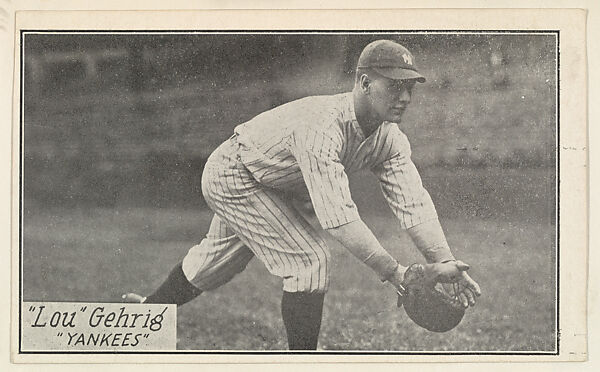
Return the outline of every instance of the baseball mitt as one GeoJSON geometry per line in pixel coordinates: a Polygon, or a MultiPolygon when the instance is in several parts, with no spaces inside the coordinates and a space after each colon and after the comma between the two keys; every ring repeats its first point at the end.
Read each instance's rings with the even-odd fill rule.
{"type": "Polygon", "coordinates": [[[465,313],[465,309],[456,296],[453,296],[444,290],[440,283],[432,282],[426,278],[424,266],[420,264],[413,264],[407,270],[404,275],[404,280],[401,287],[398,291],[398,307],[404,307],[406,314],[418,325],[432,332],[446,332],[452,329],[458,325],[462,319],[465,313]]]}

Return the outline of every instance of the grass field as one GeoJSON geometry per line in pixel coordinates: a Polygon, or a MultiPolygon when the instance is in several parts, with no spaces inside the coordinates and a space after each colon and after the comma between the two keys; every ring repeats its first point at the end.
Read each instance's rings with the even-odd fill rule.
{"type": "MultiPolygon", "coordinates": [[[[445,334],[432,334],[413,324],[404,313],[396,309],[394,292],[391,286],[381,283],[371,271],[359,263],[343,248],[332,243],[333,266],[331,288],[326,298],[319,348],[327,350],[553,350],[555,346],[554,275],[555,258],[554,227],[550,218],[552,211],[552,172],[548,170],[479,170],[424,172],[424,180],[437,204],[448,239],[456,255],[472,265],[472,275],[481,285],[483,294],[477,306],[469,310],[463,321],[456,329],[445,334]]],[[[160,284],[170,270],[183,256],[190,246],[199,242],[206,231],[212,214],[207,210],[120,208],[53,209],[30,205],[26,201],[24,218],[23,279],[24,300],[55,301],[117,301],[124,291],[147,293],[160,284]]],[[[270,275],[258,260],[253,260],[247,269],[228,284],[181,307],[178,312],[178,349],[244,349],[286,349],[285,336],[279,308],[281,288],[280,280],[270,275]]],[[[394,256],[406,263],[418,260],[419,256],[407,235],[399,230],[372,184],[360,183],[353,191],[364,219],[394,256]]]]}

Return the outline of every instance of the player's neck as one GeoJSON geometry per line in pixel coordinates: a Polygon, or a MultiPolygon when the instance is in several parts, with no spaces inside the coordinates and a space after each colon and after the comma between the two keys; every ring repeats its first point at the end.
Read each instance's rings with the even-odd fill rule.
{"type": "Polygon", "coordinates": [[[362,92],[361,90],[355,87],[353,91],[353,97],[354,109],[355,113],[358,123],[362,130],[365,138],[369,137],[379,126],[383,122],[375,116],[371,109],[371,107],[366,96],[362,92]]]}

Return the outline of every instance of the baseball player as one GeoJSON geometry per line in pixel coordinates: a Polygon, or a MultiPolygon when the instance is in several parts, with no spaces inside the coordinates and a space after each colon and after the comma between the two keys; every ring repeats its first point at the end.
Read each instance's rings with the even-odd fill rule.
{"type": "Polygon", "coordinates": [[[438,282],[458,282],[460,290],[457,295],[464,307],[473,306],[480,291],[478,284],[466,273],[467,265],[455,259],[447,243],[431,198],[423,187],[417,170],[412,161],[409,141],[397,125],[411,100],[413,86],[426,80],[418,71],[412,54],[400,44],[387,40],[378,40],[366,46],[359,57],[353,92],[327,96],[306,97],[269,110],[236,127],[232,136],[216,149],[208,159],[202,177],[202,191],[208,205],[215,213],[207,234],[200,244],[193,247],[154,293],[146,297],[130,293],[123,296],[126,301],[136,302],[184,304],[202,293],[221,286],[243,270],[254,256],[273,274],[283,279],[281,310],[290,350],[316,350],[321,321],[324,297],[329,286],[330,254],[327,246],[315,227],[307,222],[290,198],[309,201],[321,227],[376,273],[380,279],[400,289],[406,268],[387,252],[361,219],[350,194],[347,174],[368,168],[379,180],[384,196],[402,228],[406,230],[428,263],[425,267],[426,274],[438,282]]]}

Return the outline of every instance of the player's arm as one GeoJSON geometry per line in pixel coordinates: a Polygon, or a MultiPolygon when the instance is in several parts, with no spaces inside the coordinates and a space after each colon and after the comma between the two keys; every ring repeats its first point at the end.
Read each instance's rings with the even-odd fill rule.
{"type": "Polygon", "coordinates": [[[455,259],[446,240],[444,233],[438,219],[437,211],[429,194],[423,186],[419,173],[410,157],[411,153],[410,146],[407,139],[401,132],[398,131],[390,135],[394,150],[388,159],[372,169],[379,180],[382,192],[391,209],[398,220],[401,228],[406,229],[413,241],[428,262],[443,262],[455,259]]]}
{"type": "Polygon", "coordinates": [[[361,261],[373,269],[382,280],[388,280],[397,286],[402,280],[402,274],[406,268],[398,264],[396,260],[384,249],[370,230],[361,220],[355,204],[351,198],[348,179],[339,157],[342,141],[334,126],[323,132],[317,132],[311,128],[300,128],[295,132],[293,154],[297,160],[309,193],[314,212],[320,225],[355,256],[361,261]]]}
{"type": "MultiPolygon", "coordinates": [[[[399,265],[395,259],[384,249],[367,226],[361,220],[356,207],[351,197],[348,181],[344,168],[339,159],[339,150],[341,146],[341,139],[336,134],[335,127],[330,127],[331,131],[317,132],[309,128],[303,128],[295,133],[293,153],[300,167],[306,185],[309,192],[316,216],[323,228],[328,232],[356,257],[375,271],[382,280],[386,280],[398,288],[401,284],[406,267],[399,265]]],[[[434,277],[456,274],[458,269],[456,265],[435,263],[426,266],[426,271],[434,277]]]]}
{"type": "MultiPolygon", "coordinates": [[[[388,281],[398,289],[402,288],[401,286],[404,281],[404,274],[407,268],[395,260],[379,243],[368,227],[361,220],[357,220],[347,224],[332,228],[326,230],[356,257],[376,272],[382,281],[388,281]]],[[[452,261],[443,263],[431,263],[424,265],[424,272],[426,279],[435,282],[452,282],[462,275],[462,272],[468,269],[468,265],[458,261],[452,261]]],[[[467,306],[468,297],[464,296],[463,306],[467,306]]]]}
{"type": "Polygon", "coordinates": [[[339,154],[342,144],[335,127],[330,127],[328,131],[318,132],[310,128],[303,128],[296,130],[292,152],[298,162],[306,185],[309,192],[315,214],[321,226],[356,257],[362,262],[374,270],[381,280],[388,281],[397,287],[401,284],[406,267],[398,263],[382,246],[371,231],[360,218],[355,204],[351,198],[348,179],[344,168],[339,158],[339,154]]]}
{"type": "MultiPolygon", "coordinates": [[[[378,176],[383,194],[393,212],[398,219],[402,228],[406,229],[418,249],[429,263],[433,263],[455,261],[441,226],[432,200],[428,192],[423,186],[419,173],[410,157],[410,146],[405,136],[400,133],[396,136],[396,151],[386,160],[372,170],[378,176]]],[[[467,273],[463,271],[461,282],[465,288],[461,297],[463,304],[475,305],[475,297],[480,295],[480,289],[478,285],[467,273]]]]}
{"type": "Polygon", "coordinates": [[[397,288],[401,285],[406,267],[398,263],[382,246],[371,231],[361,219],[343,225],[327,229],[331,236],[352,253],[355,257],[368,266],[377,274],[382,281],[388,281],[397,288]]]}

